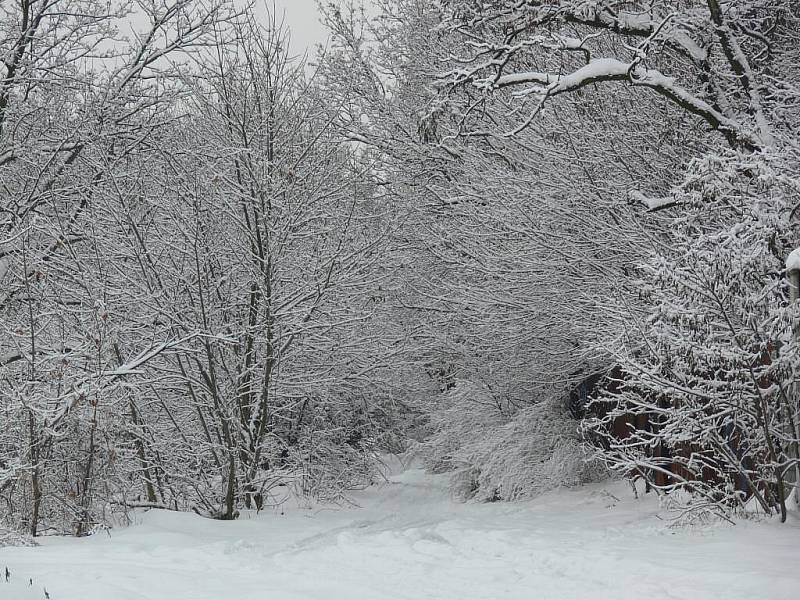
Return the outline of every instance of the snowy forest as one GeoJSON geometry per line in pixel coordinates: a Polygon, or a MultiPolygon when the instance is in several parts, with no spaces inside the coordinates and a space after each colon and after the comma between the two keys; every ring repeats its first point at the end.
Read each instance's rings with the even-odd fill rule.
{"type": "Polygon", "coordinates": [[[794,0],[376,0],[366,9],[353,2],[319,3],[330,40],[313,53],[298,57],[290,48],[291,34],[275,5],[209,0],[0,0],[0,528],[25,540],[53,535],[82,537],[129,522],[145,508],[196,515],[209,523],[276,508],[292,497],[339,506],[383,477],[386,455],[401,455],[446,478],[453,498],[472,504],[524,501],[553,490],[627,479],[629,494],[650,494],[682,522],[768,518],[790,527],[800,499],[800,91],[800,11],[794,0]]]}

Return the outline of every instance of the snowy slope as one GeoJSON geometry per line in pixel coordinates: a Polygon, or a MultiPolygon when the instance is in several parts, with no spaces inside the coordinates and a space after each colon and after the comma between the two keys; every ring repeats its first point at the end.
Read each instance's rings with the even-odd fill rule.
{"type": "Polygon", "coordinates": [[[800,597],[800,524],[754,523],[674,531],[657,517],[658,510],[651,498],[635,500],[624,486],[598,486],[571,491],[559,491],[525,504],[459,504],[447,497],[444,478],[409,470],[355,496],[360,507],[314,510],[287,507],[235,522],[209,521],[193,515],[154,511],[141,514],[141,524],[85,539],[47,539],[40,548],[0,548],[0,573],[6,564],[13,574],[10,584],[0,583],[0,600],[42,599],[45,586],[53,600],[373,600],[613,599],[749,599],[791,600],[800,597]]]}

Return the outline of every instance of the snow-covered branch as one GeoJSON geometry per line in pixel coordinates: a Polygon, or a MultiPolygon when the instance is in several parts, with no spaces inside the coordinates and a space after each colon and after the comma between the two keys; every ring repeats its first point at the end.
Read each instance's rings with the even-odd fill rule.
{"type": "Polygon", "coordinates": [[[562,74],[535,72],[521,72],[483,79],[474,79],[474,86],[483,89],[499,89],[534,84],[534,86],[515,90],[515,95],[519,97],[534,95],[539,98],[539,111],[547,99],[594,84],[614,82],[626,82],[634,86],[647,87],[664,96],[686,111],[702,118],[715,130],[719,131],[734,145],[740,145],[751,148],[758,147],[759,141],[755,138],[739,123],[729,118],[718,110],[677,83],[674,78],[666,76],[657,70],[644,68],[636,61],[629,63],[612,58],[598,58],[592,60],[586,65],[569,74],[562,74]]]}

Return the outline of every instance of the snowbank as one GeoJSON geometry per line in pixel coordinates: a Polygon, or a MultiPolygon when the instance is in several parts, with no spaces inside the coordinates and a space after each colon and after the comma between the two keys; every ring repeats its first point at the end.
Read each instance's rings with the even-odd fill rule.
{"type": "Polygon", "coordinates": [[[743,522],[736,526],[712,526],[696,529],[670,529],[652,496],[635,501],[626,485],[596,485],[550,493],[523,504],[452,502],[447,491],[448,478],[411,470],[389,478],[388,483],[360,492],[355,499],[360,506],[340,510],[287,507],[234,522],[209,521],[193,515],[154,510],[141,515],[137,525],[84,539],[45,539],[39,548],[0,548],[0,568],[7,564],[16,578],[12,584],[0,583],[0,600],[42,599],[45,586],[53,600],[221,600],[229,598],[240,600],[425,600],[532,600],[619,600],[674,598],[743,600],[796,598],[800,577],[795,566],[800,532],[797,520],[790,524],[743,522]],[[24,587],[30,577],[35,586],[24,587]]]}

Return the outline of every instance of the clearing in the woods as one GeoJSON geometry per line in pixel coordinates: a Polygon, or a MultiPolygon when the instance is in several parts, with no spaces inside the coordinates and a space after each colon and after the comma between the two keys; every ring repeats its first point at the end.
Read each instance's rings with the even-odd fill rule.
{"type": "Polygon", "coordinates": [[[455,502],[446,491],[446,478],[411,468],[391,476],[388,481],[352,496],[357,506],[301,508],[292,503],[232,522],[213,521],[194,515],[155,510],[138,514],[136,524],[83,539],[44,538],[38,548],[0,548],[0,572],[6,564],[12,576],[8,583],[0,581],[0,600],[42,599],[46,588],[51,600],[469,600],[521,599],[530,600],[751,599],[790,600],[800,594],[800,523],[745,522],[672,529],[652,494],[635,500],[626,485],[610,484],[556,491],[529,502],[482,504],[455,502]]]}

